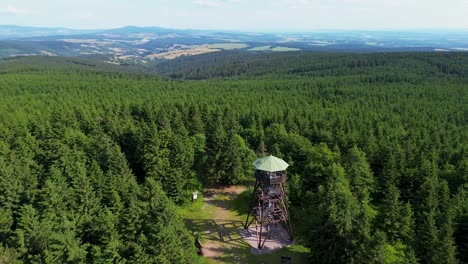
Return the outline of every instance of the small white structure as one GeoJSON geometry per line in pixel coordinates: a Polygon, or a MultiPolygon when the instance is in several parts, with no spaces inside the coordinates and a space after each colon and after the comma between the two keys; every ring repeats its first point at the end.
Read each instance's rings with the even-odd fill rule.
{"type": "Polygon", "coordinates": [[[198,191],[196,191],[192,193],[192,202],[196,200],[197,200],[198,196],[198,191]]]}

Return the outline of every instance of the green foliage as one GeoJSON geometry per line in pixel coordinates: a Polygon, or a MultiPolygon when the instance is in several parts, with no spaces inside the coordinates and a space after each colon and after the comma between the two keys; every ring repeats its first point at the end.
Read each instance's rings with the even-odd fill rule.
{"type": "Polygon", "coordinates": [[[361,262],[365,260],[358,256],[352,256],[356,253],[363,252],[355,250],[356,246],[360,247],[366,245],[368,241],[356,241],[353,239],[367,239],[364,237],[353,236],[353,232],[359,232],[365,236],[368,229],[357,230],[354,224],[361,225],[359,228],[365,227],[366,223],[361,223],[361,220],[366,221],[366,219],[362,219],[358,201],[353,195],[351,191],[349,181],[345,174],[344,169],[339,165],[333,164],[327,168],[325,185],[320,185],[317,194],[317,206],[314,211],[317,215],[314,222],[314,230],[312,231],[308,240],[308,247],[315,249],[314,257],[316,262],[325,263],[340,263],[361,262]]]}
{"type": "Polygon", "coordinates": [[[364,153],[355,146],[346,154],[342,157],[343,163],[348,175],[353,193],[356,195],[359,201],[368,201],[369,199],[370,193],[374,191],[374,177],[367,161],[364,153]]]}
{"type": "Polygon", "coordinates": [[[66,262],[193,263],[196,259],[192,239],[175,212],[174,203],[179,205],[191,199],[190,193],[201,188],[203,184],[234,184],[252,181],[252,163],[258,155],[274,154],[288,161],[288,194],[293,218],[301,217],[298,239],[305,240],[315,261],[325,263],[452,263],[467,261],[466,241],[468,165],[467,122],[468,91],[466,87],[468,55],[463,53],[327,54],[309,53],[253,55],[249,57],[233,53],[192,57],[193,63],[180,63],[183,59],[158,66],[173,77],[184,79],[208,79],[197,81],[166,80],[154,76],[134,75],[88,67],[62,67],[62,59],[54,59],[50,68],[43,57],[32,66],[24,65],[25,59],[4,61],[0,81],[0,260],[49,263],[66,262]]]}
{"type": "Polygon", "coordinates": [[[385,230],[387,237],[391,242],[400,241],[410,244],[414,236],[414,218],[412,208],[410,203],[404,204],[400,199],[400,193],[394,184],[388,184],[381,205],[380,214],[378,217],[378,223],[382,230],[385,230]]]}
{"type": "Polygon", "coordinates": [[[398,242],[391,244],[386,240],[385,234],[378,230],[373,238],[376,244],[375,249],[373,252],[375,254],[371,260],[371,262],[376,263],[385,263],[392,264],[397,263],[414,264],[419,263],[415,256],[412,248],[400,242],[398,242]]]}
{"type": "MultiPolygon", "coordinates": [[[[420,200],[417,221],[417,252],[421,256],[421,260],[427,263],[457,263],[456,256],[456,249],[453,234],[453,211],[451,201],[449,195],[447,183],[438,179],[437,175],[432,170],[432,175],[428,175],[424,183],[421,187],[420,194],[420,200]]],[[[430,162],[424,161],[422,170],[424,174],[429,167],[430,162]]]]}
{"type": "Polygon", "coordinates": [[[147,203],[147,209],[149,212],[143,220],[142,225],[142,229],[146,238],[142,246],[147,249],[146,252],[151,258],[153,263],[194,263],[196,256],[194,249],[193,251],[194,239],[185,228],[181,219],[175,213],[175,209],[171,202],[165,197],[161,188],[157,183],[150,178],[146,183],[143,190],[143,196],[147,203]]]}
{"type": "Polygon", "coordinates": [[[19,264],[23,262],[19,260],[19,255],[15,249],[7,248],[0,246],[0,263],[19,264]]]}

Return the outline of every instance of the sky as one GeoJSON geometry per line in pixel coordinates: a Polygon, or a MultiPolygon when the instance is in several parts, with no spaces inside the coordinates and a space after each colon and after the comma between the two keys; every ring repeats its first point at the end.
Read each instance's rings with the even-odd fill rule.
{"type": "Polygon", "coordinates": [[[11,25],[61,27],[84,29],[94,29],[115,28],[128,25],[143,26],[158,26],[176,28],[241,30],[254,31],[261,30],[265,31],[276,30],[301,31],[327,29],[365,29],[369,30],[386,29],[392,30],[431,29],[468,29],[468,0],[307,0],[144,0],[0,0],[0,25],[11,25]]]}

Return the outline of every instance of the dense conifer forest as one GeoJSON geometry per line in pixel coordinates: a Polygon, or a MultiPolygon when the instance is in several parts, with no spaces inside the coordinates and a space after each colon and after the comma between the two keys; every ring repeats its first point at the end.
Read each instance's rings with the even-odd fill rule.
{"type": "Polygon", "coordinates": [[[240,184],[253,177],[252,161],[268,152],[289,162],[287,187],[291,211],[300,241],[310,249],[310,263],[468,263],[468,53],[327,54],[323,53],[221,53],[183,58],[136,69],[81,62],[73,59],[25,58],[0,61],[0,263],[197,263],[193,237],[176,212],[176,207],[190,201],[192,191],[211,184],[240,184]]]}

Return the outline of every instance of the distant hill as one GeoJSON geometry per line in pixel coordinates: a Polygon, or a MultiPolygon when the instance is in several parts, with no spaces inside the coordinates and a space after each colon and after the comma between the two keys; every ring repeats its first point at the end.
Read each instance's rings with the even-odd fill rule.
{"type": "Polygon", "coordinates": [[[195,30],[194,30],[172,29],[160,27],[153,26],[149,27],[127,26],[125,26],[125,27],[107,30],[105,30],[106,33],[125,34],[135,34],[148,33],[161,34],[182,33],[186,33],[195,32],[195,30]]]}
{"type": "Polygon", "coordinates": [[[34,27],[23,26],[9,25],[0,25],[0,39],[17,38],[47,36],[61,35],[84,34],[97,32],[100,30],[80,30],[64,28],[34,27]]]}
{"type": "Polygon", "coordinates": [[[16,72],[26,72],[49,71],[49,70],[56,71],[67,71],[74,70],[104,73],[128,73],[139,74],[156,75],[157,74],[155,70],[141,65],[118,65],[102,62],[98,60],[86,58],[56,57],[57,56],[26,56],[22,57],[18,57],[0,60],[0,74],[16,72]]]}
{"type": "Polygon", "coordinates": [[[20,56],[45,56],[93,57],[96,59],[110,63],[127,64],[146,64],[158,61],[231,50],[238,50],[252,52],[272,53],[294,51],[348,52],[355,53],[417,51],[468,51],[468,31],[389,31],[365,31],[361,30],[349,31],[284,32],[268,33],[258,33],[235,31],[223,31],[129,26],[113,29],[95,29],[87,30],[60,28],[50,28],[28,27],[7,25],[0,27],[0,58],[20,56]]]}
{"type": "Polygon", "coordinates": [[[226,51],[218,53],[213,53],[190,57],[183,57],[154,64],[153,69],[159,73],[175,79],[190,79],[194,80],[218,78],[275,78],[279,76],[284,78],[311,77],[315,78],[324,77],[351,76],[361,78],[366,81],[372,75],[370,82],[382,82],[389,78],[416,83],[434,78],[443,79],[443,78],[461,80],[465,82],[468,75],[468,53],[453,52],[449,53],[422,52],[386,53],[372,53],[366,54],[317,52],[306,51],[301,53],[296,52],[276,53],[226,51]]]}

